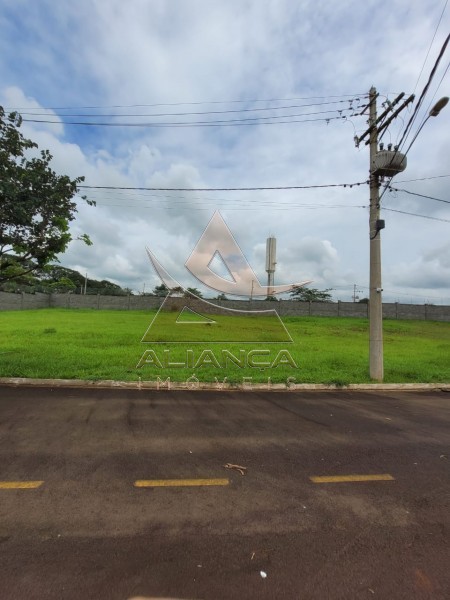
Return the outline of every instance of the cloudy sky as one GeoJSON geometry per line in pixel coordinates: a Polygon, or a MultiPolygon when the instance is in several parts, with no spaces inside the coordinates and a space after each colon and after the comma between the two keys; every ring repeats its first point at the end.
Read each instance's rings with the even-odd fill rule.
{"type": "MultiPolygon", "coordinates": [[[[351,300],[355,283],[361,297],[368,296],[369,275],[368,186],[268,190],[176,191],[172,189],[296,187],[365,182],[368,177],[368,146],[355,147],[354,137],[367,129],[367,115],[361,115],[371,85],[377,87],[379,112],[401,92],[420,96],[450,29],[450,7],[445,0],[379,2],[351,0],[82,0],[3,0],[0,10],[0,105],[24,115],[23,133],[54,154],[54,170],[73,176],[85,175],[85,185],[130,188],[173,188],[169,191],[88,188],[85,193],[98,204],[94,208],[80,202],[73,234],[88,233],[94,243],[93,247],[74,240],[60,262],[97,279],[107,278],[138,291],[149,290],[159,283],[144,248],[149,247],[172,276],[185,285],[198,285],[184,264],[215,211],[219,210],[261,282],[265,281],[265,239],[273,234],[277,239],[276,285],[311,279],[315,288],[333,288],[334,299],[351,300]]],[[[386,229],[382,231],[383,284],[385,301],[450,303],[450,104],[437,118],[429,120],[408,153],[408,169],[393,180],[393,187],[447,201],[442,202],[403,192],[385,192],[382,203],[386,229]]],[[[405,150],[433,103],[442,96],[450,95],[449,47],[440,63],[406,142],[405,150]]],[[[399,141],[416,104],[412,104],[392,123],[382,140],[386,143],[399,141]]]]}

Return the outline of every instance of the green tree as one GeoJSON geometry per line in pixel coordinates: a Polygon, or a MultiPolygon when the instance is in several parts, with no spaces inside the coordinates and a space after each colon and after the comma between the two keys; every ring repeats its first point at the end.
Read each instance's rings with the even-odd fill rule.
{"type": "MultiPolygon", "coordinates": [[[[20,130],[22,119],[16,112],[5,116],[4,110],[0,106],[0,283],[17,278],[42,268],[66,249],[72,237],[69,231],[69,224],[75,217],[77,210],[76,203],[73,199],[78,192],[78,184],[84,180],[82,176],[72,180],[66,175],[57,175],[50,166],[52,156],[48,150],[42,150],[39,156],[32,157],[30,151],[38,148],[37,144],[23,136],[20,130]]],[[[84,233],[79,239],[90,245],[92,243],[84,233]]],[[[84,198],[90,206],[95,203],[84,198]]]]}
{"type": "Polygon", "coordinates": [[[79,272],[60,265],[56,265],[50,264],[40,271],[35,272],[36,277],[40,279],[43,285],[51,285],[63,279],[69,279],[75,285],[75,289],[80,288],[84,285],[85,277],[79,272]]]}
{"type": "Polygon", "coordinates": [[[178,286],[170,289],[171,295],[174,294],[177,296],[186,295],[184,292],[183,288],[180,286],[178,286]]]}
{"type": "Polygon", "coordinates": [[[301,286],[299,287],[294,287],[290,294],[293,299],[304,302],[331,302],[332,300],[331,294],[329,293],[332,289],[321,290],[314,288],[309,288],[301,286]]]}
{"type": "Polygon", "coordinates": [[[76,285],[72,280],[66,277],[62,277],[59,281],[51,283],[49,287],[52,292],[63,293],[71,291],[75,291],[76,285]]]}
{"type": "Polygon", "coordinates": [[[202,294],[201,291],[194,287],[188,287],[184,294],[185,297],[192,297],[196,296],[197,297],[202,298],[202,294]]]}
{"type": "Polygon", "coordinates": [[[162,297],[163,296],[167,296],[169,292],[169,290],[165,284],[163,283],[154,287],[152,294],[153,292],[153,295],[162,297]]]}

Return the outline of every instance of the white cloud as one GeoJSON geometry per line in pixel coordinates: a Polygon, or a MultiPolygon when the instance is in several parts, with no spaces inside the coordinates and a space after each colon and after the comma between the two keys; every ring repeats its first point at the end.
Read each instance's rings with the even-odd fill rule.
{"type": "MultiPolygon", "coordinates": [[[[59,110],[40,110],[44,106],[63,107],[98,106],[106,108],[62,111],[75,115],[103,113],[96,121],[113,121],[107,115],[121,112],[120,122],[137,122],[136,114],[146,114],[144,121],[208,120],[264,116],[266,112],[154,116],[160,113],[187,113],[269,107],[269,102],[252,102],[266,98],[292,98],[284,114],[318,113],[305,118],[325,118],[323,111],[350,107],[340,94],[366,93],[372,84],[392,100],[398,91],[412,92],[443,6],[437,0],[425,5],[394,0],[385,11],[373,0],[365,3],[349,0],[335,4],[314,0],[294,3],[289,0],[174,1],[92,2],[31,4],[23,1],[11,2],[2,20],[3,27],[0,104],[19,106],[58,121],[59,110]],[[242,103],[202,103],[221,100],[246,100],[242,103]]],[[[237,192],[157,192],[114,190],[87,190],[88,196],[99,203],[96,208],[81,205],[73,230],[75,236],[87,231],[95,243],[89,248],[74,240],[61,263],[89,270],[96,278],[109,277],[138,290],[144,281],[157,283],[144,252],[147,244],[177,279],[187,280],[183,264],[216,208],[220,209],[251,265],[264,282],[264,241],[271,233],[277,237],[279,262],[276,275],[279,284],[311,277],[315,287],[334,287],[338,296],[349,300],[355,284],[368,286],[368,216],[366,207],[369,193],[366,185],[350,189],[237,192]]],[[[73,125],[24,123],[25,134],[53,153],[55,170],[74,176],[85,175],[87,185],[173,188],[271,186],[366,181],[368,174],[368,147],[354,148],[353,136],[368,127],[364,116],[341,121],[208,128],[81,127],[73,125]]],[[[450,301],[446,246],[435,241],[448,239],[448,224],[385,211],[386,229],[383,233],[384,290],[412,287],[425,295],[435,288],[450,301]]],[[[450,114],[449,107],[436,119],[430,119],[408,156],[408,168],[398,181],[448,173],[450,114]]],[[[385,208],[450,219],[446,204],[402,193],[384,195],[385,208]]],[[[400,188],[448,200],[448,179],[392,184],[400,188]]],[[[448,27],[449,16],[446,12],[416,91],[422,89],[448,27]]],[[[436,91],[445,64],[436,76],[413,131],[417,129],[433,94],[444,95],[446,79],[436,91]]],[[[411,114],[406,111],[392,126],[383,140],[395,142],[411,114]]],[[[362,97],[351,106],[359,113],[366,100],[362,97]]],[[[69,120],[89,120],[84,115],[69,120]]]]}
{"type": "Polygon", "coordinates": [[[433,248],[426,251],[424,255],[410,262],[401,262],[395,265],[392,270],[391,277],[395,277],[397,284],[408,288],[421,288],[430,290],[434,289],[440,292],[448,288],[450,277],[450,242],[433,248]]]}

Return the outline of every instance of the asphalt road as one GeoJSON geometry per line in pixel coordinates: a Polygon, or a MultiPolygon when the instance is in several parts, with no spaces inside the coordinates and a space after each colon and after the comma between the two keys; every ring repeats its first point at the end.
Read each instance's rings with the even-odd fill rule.
{"type": "Polygon", "coordinates": [[[230,599],[450,599],[450,394],[443,392],[418,393],[334,392],[238,392],[0,388],[0,600],[128,600],[132,598],[230,599]],[[324,482],[313,478],[350,476],[375,476],[373,480],[324,482]],[[246,467],[245,475],[223,466],[228,463],[246,467]]]}

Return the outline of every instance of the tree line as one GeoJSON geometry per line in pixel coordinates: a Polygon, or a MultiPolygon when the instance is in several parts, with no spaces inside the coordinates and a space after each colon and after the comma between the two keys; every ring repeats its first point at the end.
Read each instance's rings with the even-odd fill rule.
{"type": "Polygon", "coordinates": [[[106,279],[100,280],[89,278],[75,270],[59,265],[50,264],[42,268],[42,269],[27,273],[6,281],[0,282],[0,290],[8,292],[17,292],[34,293],[38,292],[47,293],[57,293],[94,294],[123,296],[133,293],[129,288],[125,288],[106,279]]]}

